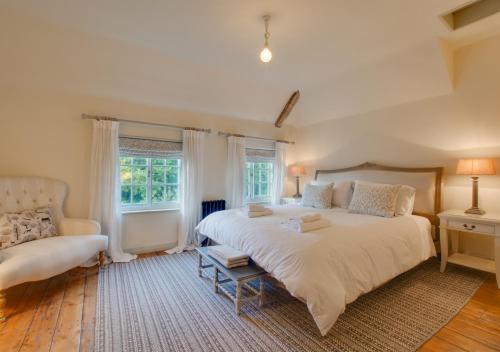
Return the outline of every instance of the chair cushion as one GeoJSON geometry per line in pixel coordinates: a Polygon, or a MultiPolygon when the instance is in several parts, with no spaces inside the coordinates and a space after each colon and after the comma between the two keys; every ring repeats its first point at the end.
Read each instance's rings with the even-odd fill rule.
{"type": "Polygon", "coordinates": [[[97,253],[106,250],[108,246],[108,240],[107,236],[101,235],[75,235],[71,236],[59,236],[41,239],[20,244],[0,251],[3,260],[0,265],[0,291],[24,282],[42,280],[62,273],[84,263],[97,253]]]}

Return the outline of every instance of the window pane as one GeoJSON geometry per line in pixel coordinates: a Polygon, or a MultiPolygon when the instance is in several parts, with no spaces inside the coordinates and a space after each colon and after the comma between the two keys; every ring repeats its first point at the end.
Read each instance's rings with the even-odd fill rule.
{"type": "Polygon", "coordinates": [[[165,183],[165,167],[161,166],[153,166],[152,169],[152,182],[155,183],[165,183]]]}
{"type": "Polygon", "coordinates": [[[262,184],[260,186],[261,195],[263,196],[266,195],[269,195],[268,190],[268,184],[266,183],[262,184]]]}
{"type": "Polygon", "coordinates": [[[142,158],[134,157],[133,160],[133,165],[146,165],[147,163],[147,158],[142,158]]]}
{"type": "Polygon", "coordinates": [[[151,161],[152,165],[160,166],[164,166],[165,164],[165,159],[152,159],[151,161]]]}
{"type": "Polygon", "coordinates": [[[131,167],[127,166],[122,166],[120,167],[120,171],[121,183],[124,184],[130,184],[132,176],[131,167]]]}
{"type": "Polygon", "coordinates": [[[179,159],[167,159],[166,161],[166,165],[169,166],[178,166],[180,161],[179,159]]]}
{"type": "Polygon", "coordinates": [[[133,186],[132,189],[132,202],[134,205],[145,204],[146,204],[147,200],[147,195],[146,186],[133,186]]]}
{"type": "Polygon", "coordinates": [[[179,169],[177,168],[173,168],[169,167],[171,168],[167,168],[166,179],[166,183],[178,183],[178,175],[179,169]]]}
{"type": "Polygon", "coordinates": [[[178,199],[178,186],[166,186],[166,190],[165,199],[167,201],[177,201],[178,199]]]}
{"type": "Polygon", "coordinates": [[[152,189],[152,202],[155,203],[159,203],[164,202],[165,187],[163,186],[153,186],[152,189]]]}
{"type": "Polygon", "coordinates": [[[121,189],[121,203],[124,205],[130,204],[131,202],[131,186],[122,186],[121,189]]]}
{"type": "Polygon", "coordinates": [[[128,157],[121,157],[120,160],[121,165],[131,165],[132,163],[132,158],[128,157]]]}
{"type": "Polygon", "coordinates": [[[132,169],[133,183],[136,184],[146,184],[147,182],[147,167],[145,166],[137,166],[139,167],[135,167],[132,169]]]}

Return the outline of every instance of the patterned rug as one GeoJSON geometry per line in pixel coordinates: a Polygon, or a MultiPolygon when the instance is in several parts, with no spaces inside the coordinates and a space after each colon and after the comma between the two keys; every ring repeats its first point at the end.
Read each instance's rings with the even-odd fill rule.
{"type": "Polygon", "coordinates": [[[110,351],[122,352],[152,351],[414,351],[450,320],[466,303],[486,278],[486,274],[476,271],[449,264],[445,274],[440,274],[438,259],[431,259],[349,305],[327,336],[322,338],[305,305],[291,296],[285,290],[266,285],[266,304],[260,310],[252,304],[244,304],[241,316],[235,315],[233,303],[223,295],[214,293],[210,279],[197,277],[197,258],[192,252],[137,260],[130,263],[112,264],[99,273],[98,295],[96,311],[96,322],[95,347],[97,352],[110,351]]]}

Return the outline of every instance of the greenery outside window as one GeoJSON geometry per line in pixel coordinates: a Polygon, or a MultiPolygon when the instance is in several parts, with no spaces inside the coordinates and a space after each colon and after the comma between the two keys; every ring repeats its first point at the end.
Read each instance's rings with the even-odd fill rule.
{"type": "Polygon", "coordinates": [[[271,202],[271,190],[273,175],[273,162],[269,161],[260,161],[256,162],[252,161],[247,161],[246,163],[245,182],[245,202],[271,202]]]}
{"type": "Polygon", "coordinates": [[[179,157],[171,158],[129,157],[123,155],[120,159],[121,199],[122,210],[127,211],[161,209],[174,209],[179,208],[179,201],[180,179],[181,161],[179,157]]]}

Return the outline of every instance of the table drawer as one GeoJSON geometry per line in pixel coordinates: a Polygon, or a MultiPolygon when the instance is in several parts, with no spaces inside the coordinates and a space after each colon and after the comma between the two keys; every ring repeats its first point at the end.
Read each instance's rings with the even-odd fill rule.
{"type": "Polygon", "coordinates": [[[495,234],[495,225],[471,221],[449,220],[448,223],[448,227],[458,230],[466,232],[470,231],[471,232],[476,232],[488,234],[495,234]]]}

